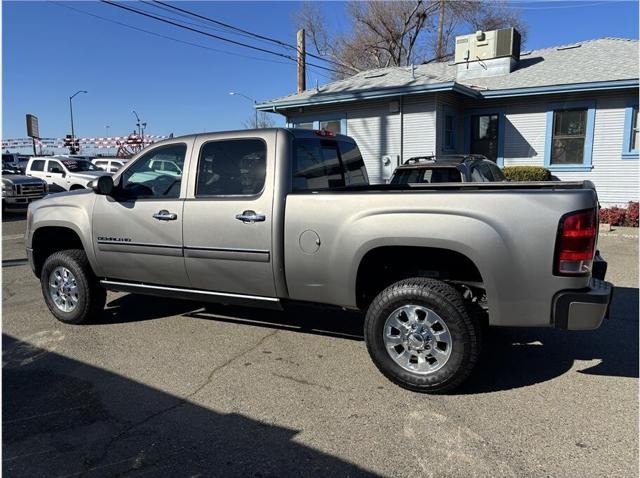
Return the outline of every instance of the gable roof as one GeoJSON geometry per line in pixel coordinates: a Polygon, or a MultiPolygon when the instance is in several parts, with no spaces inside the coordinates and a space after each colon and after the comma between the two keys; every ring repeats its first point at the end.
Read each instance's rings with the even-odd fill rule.
{"type": "Polygon", "coordinates": [[[457,65],[444,62],[417,65],[413,67],[394,67],[369,70],[356,75],[296,94],[289,95],[258,104],[256,108],[263,110],[375,98],[438,91],[455,91],[469,96],[482,97],[517,96],[540,93],[633,87],[638,86],[639,66],[637,40],[610,38],[602,38],[569,45],[546,48],[523,53],[513,72],[504,75],[456,81],[457,65]]]}

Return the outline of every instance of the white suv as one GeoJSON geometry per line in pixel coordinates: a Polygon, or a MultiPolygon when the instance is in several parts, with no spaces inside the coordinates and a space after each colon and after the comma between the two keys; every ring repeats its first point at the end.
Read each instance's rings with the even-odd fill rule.
{"type": "Polygon", "coordinates": [[[49,186],[50,192],[56,192],[87,188],[90,182],[101,176],[110,175],[112,174],[101,170],[90,161],[84,159],[53,156],[55,157],[32,157],[27,164],[26,175],[43,179],[49,186]]]}

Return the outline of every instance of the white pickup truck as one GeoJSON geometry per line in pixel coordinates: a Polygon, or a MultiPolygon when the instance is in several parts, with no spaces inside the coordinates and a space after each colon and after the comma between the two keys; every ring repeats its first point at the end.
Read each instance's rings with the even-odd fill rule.
{"type": "Polygon", "coordinates": [[[29,161],[26,168],[26,175],[42,179],[49,185],[50,192],[59,192],[87,188],[90,182],[101,176],[112,174],[102,170],[88,160],[84,159],[53,156],[51,157],[32,157],[29,161]]]}

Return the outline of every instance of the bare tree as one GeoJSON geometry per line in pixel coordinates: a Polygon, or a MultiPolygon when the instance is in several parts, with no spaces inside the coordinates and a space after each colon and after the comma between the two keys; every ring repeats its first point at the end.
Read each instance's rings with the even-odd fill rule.
{"type": "Polygon", "coordinates": [[[454,38],[458,34],[472,32],[479,29],[488,30],[512,26],[525,33],[524,23],[513,9],[509,8],[505,0],[404,0],[391,1],[349,2],[346,9],[348,26],[343,32],[335,32],[327,21],[320,3],[305,2],[295,17],[296,26],[306,30],[309,45],[317,54],[331,58],[337,71],[336,78],[343,78],[368,69],[395,66],[403,66],[430,61],[446,59],[452,55],[454,38]]]}
{"type": "Polygon", "coordinates": [[[275,127],[276,123],[271,114],[262,111],[258,111],[257,115],[253,115],[247,120],[243,123],[246,129],[253,129],[270,128],[275,127]]]}

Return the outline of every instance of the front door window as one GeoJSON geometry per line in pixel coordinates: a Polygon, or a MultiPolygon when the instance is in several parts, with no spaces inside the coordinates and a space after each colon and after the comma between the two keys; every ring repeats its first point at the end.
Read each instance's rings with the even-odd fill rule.
{"type": "Polygon", "coordinates": [[[499,115],[497,114],[484,114],[471,116],[471,131],[470,154],[480,154],[495,162],[497,161],[498,155],[498,147],[499,115]]]}

